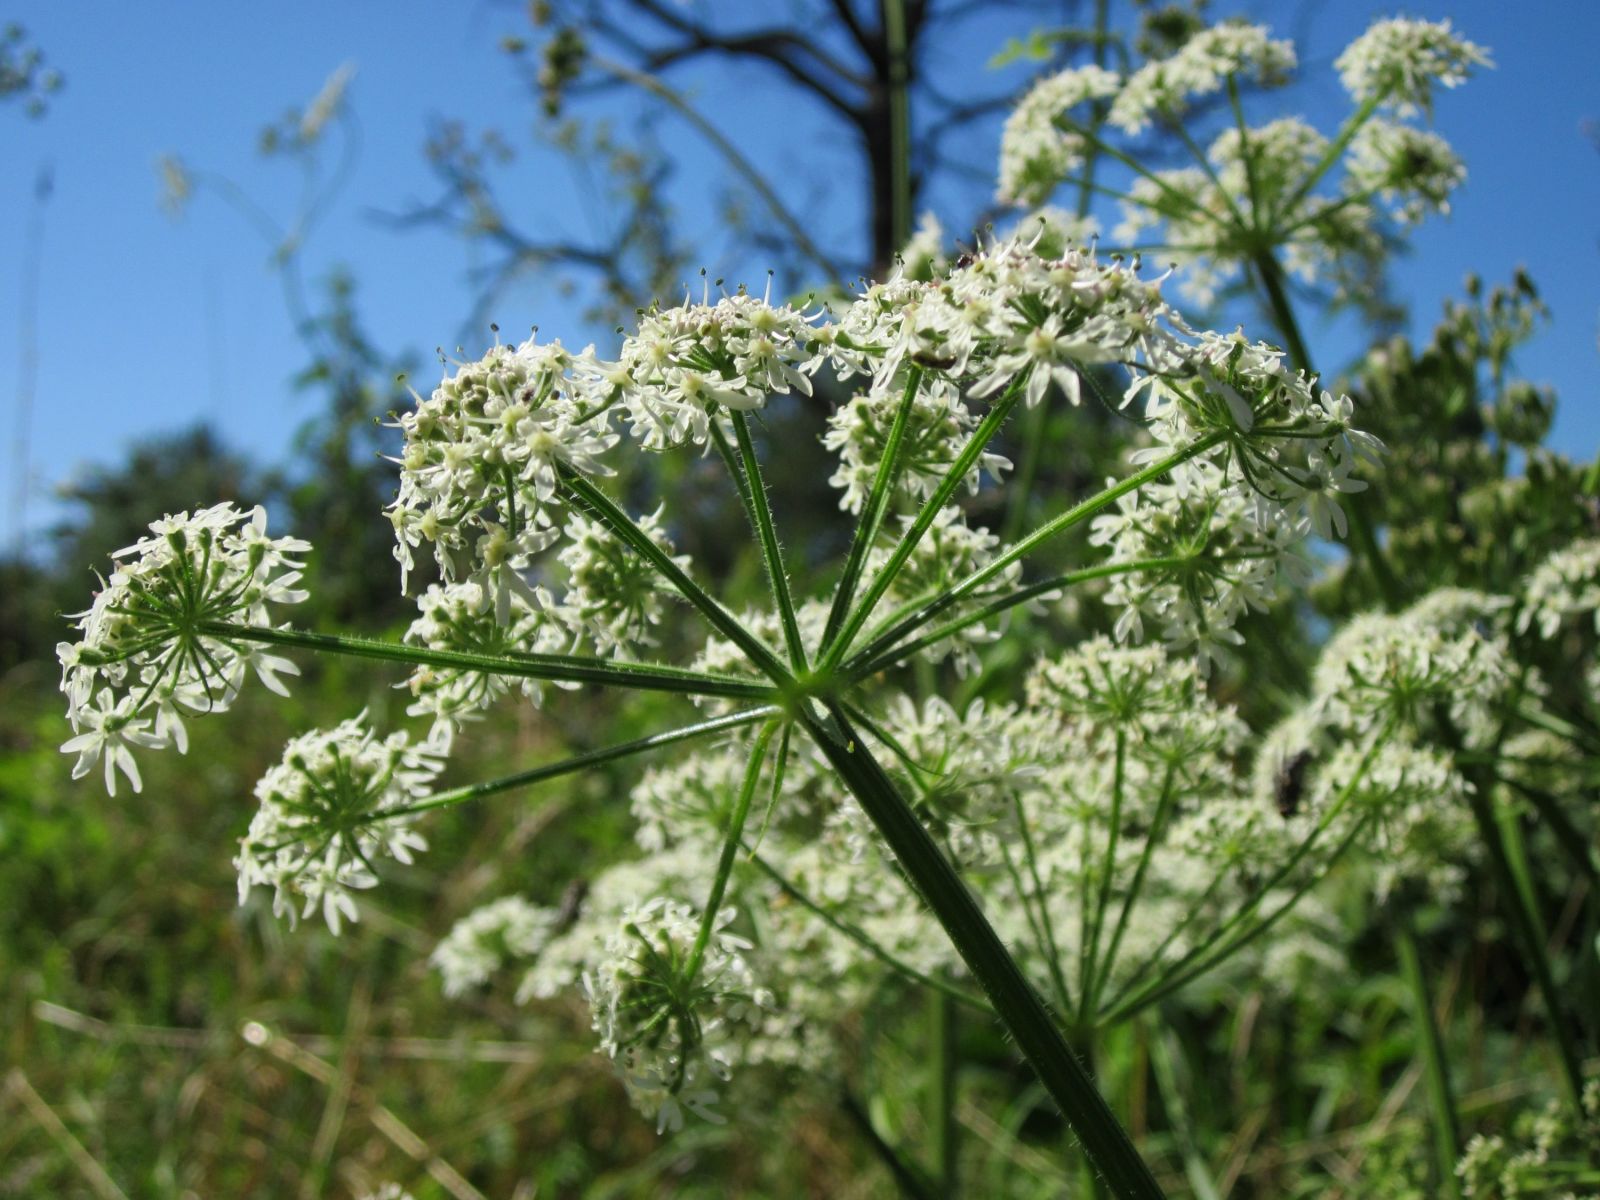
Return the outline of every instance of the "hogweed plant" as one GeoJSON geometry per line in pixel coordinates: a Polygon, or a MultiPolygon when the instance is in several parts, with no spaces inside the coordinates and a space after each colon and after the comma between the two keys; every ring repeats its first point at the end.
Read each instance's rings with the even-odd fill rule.
{"type": "MultiPolygon", "coordinates": [[[[463,994],[514,965],[522,999],[582,991],[598,1042],[634,1103],[661,1131],[739,1111],[764,1074],[837,1079],[839,1019],[895,977],[995,1019],[1030,1064],[1115,1196],[1162,1193],[1084,1065],[1100,1037],[1209,975],[1293,979],[1329,966],[1316,887],[1339,862],[1380,900],[1419,886],[1449,896],[1484,852],[1484,808],[1505,748],[1530,735],[1589,743],[1553,712],[1525,650],[1597,612],[1600,560],[1592,543],[1556,553],[1514,596],[1450,590],[1352,622],[1329,639],[1302,704],[1259,737],[1211,686],[1242,645],[1241,621],[1324,571],[1351,497],[1379,478],[1385,453],[1352,404],[1270,343],[1193,328],[1162,296],[1167,278],[1029,229],[866,288],[837,310],[796,307],[741,289],[645,310],[614,358],[533,339],[461,364],[397,423],[404,437],[392,521],[403,586],[425,555],[439,570],[404,638],[391,643],[288,625],[306,545],[227,505],[163,518],[114,565],[61,657],[79,774],[140,784],[134,753],[184,744],[187,719],[229,707],[251,676],[281,692],[291,649],[405,664],[415,734],[375,731],[364,715],[296,738],[256,788],[260,806],[236,855],[242,901],[263,886],[289,920],[320,914],[337,934],[387,868],[425,851],[427,815],[670,746],[686,752],[642,771],[631,793],[638,857],[602,870],[569,912],[506,896],[461,921],[432,955],[446,993],[463,994]],[[1014,539],[970,524],[963,499],[1006,485],[995,436],[1018,411],[1107,400],[1140,421],[1121,473],[1014,539]],[[681,725],[488,782],[438,789],[452,745],[501,700],[536,705],[583,686],[673,692],[688,704],[681,725]],[[826,378],[856,389],[829,419],[830,483],[855,525],[844,560],[813,593],[798,591],[763,476],[763,409],[826,378]],[[712,594],[676,544],[673,494],[632,507],[607,484],[642,455],[714,456],[747,516],[768,584],[763,605],[737,611],[712,594]],[[1089,596],[1108,606],[1113,632],[1037,655],[1004,698],[954,705],[938,683],[982,663],[1025,607],[1044,619],[1089,596]],[[1064,573],[1029,574],[1037,550],[1077,532],[1083,562],[1064,573]],[[656,661],[665,629],[697,623],[699,651],[685,663],[656,661]]],[[[1358,111],[1331,142],[1293,122],[1223,134],[1191,179],[1143,170],[1131,195],[1203,269],[1191,286],[1272,261],[1336,263],[1371,246],[1374,201],[1407,218],[1440,199],[1460,170],[1434,137],[1402,123],[1485,56],[1443,26],[1385,22],[1339,60],[1358,111]],[[1342,159],[1350,183],[1338,199],[1317,198],[1315,185],[1342,159]]],[[[1275,81],[1293,65],[1292,51],[1251,26],[1222,26],[1126,76],[1086,67],[1040,84],[1006,126],[1002,192],[1038,200],[1060,181],[1104,131],[1179,124],[1191,98],[1275,81]]]]}

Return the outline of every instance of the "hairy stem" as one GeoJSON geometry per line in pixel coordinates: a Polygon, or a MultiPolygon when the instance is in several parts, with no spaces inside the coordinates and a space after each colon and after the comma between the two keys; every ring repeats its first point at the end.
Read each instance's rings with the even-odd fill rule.
{"type": "Polygon", "coordinates": [[[504,676],[745,699],[770,700],[777,694],[771,685],[656,664],[632,663],[570,655],[496,654],[436,650],[362,637],[214,621],[197,622],[195,631],[209,637],[407,664],[462,669],[504,676]]]}

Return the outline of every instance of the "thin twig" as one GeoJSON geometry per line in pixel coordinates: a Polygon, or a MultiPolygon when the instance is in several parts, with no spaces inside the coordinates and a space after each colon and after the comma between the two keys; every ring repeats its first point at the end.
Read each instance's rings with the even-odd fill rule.
{"type": "Polygon", "coordinates": [[[127,1196],[99,1163],[70,1131],[49,1105],[38,1093],[20,1068],[15,1068],[7,1075],[5,1091],[16,1095],[40,1127],[45,1130],[72,1161],[96,1195],[102,1200],[128,1200],[127,1196]]]}

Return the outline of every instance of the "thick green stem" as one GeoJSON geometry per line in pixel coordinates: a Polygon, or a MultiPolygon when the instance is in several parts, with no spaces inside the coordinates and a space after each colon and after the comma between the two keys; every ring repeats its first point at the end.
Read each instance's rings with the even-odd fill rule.
{"type": "Polygon", "coordinates": [[[960,878],[838,706],[805,705],[798,715],[809,733],[862,806],[951,939],[960,956],[989,997],[995,1011],[1117,1197],[1150,1198],[1164,1194],[1127,1135],[1066,1042],[1061,1031],[960,878]]]}
{"type": "Polygon", "coordinates": [[[468,670],[503,676],[735,698],[769,700],[777,693],[771,685],[656,664],[629,663],[578,656],[523,654],[484,654],[462,651],[443,651],[360,637],[205,620],[196,625],[197,633],[218,638],[407,664],[468,670]]]}
{"type": "Polygon", "coordinates": [[[1449,1077],[1445,1045],[1432,1004],[1409,912],[1397,912],[1395,922],[1396,949],[1412,998],[1413,1013],[1422,1053],[1428,1097],[1431,1109],[1437,1195],[1459,1196],[1455,1166],[1462,1152],[1459,1122],[1449,1077]]]}

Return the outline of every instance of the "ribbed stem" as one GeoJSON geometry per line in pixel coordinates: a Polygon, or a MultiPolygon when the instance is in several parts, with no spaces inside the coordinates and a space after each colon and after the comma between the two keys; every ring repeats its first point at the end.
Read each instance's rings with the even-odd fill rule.
{"type": "Polygon", "coordinates": [[[722,697],[767,700],[777,694],[771,685],[656,664],[630,663],[578,656],[505,653],[492,655],[461,651],[443,651],[354,636],[211,621],[197,623],[196,632],[216,638],[408,664],[463,669],[504,676],[722,697]]]}
{"type": "Polygon", "coordinates": [[[780,688],[793,688],[793,678],[778,659],[713,597],[702,588],[646,533],[596,486],[587,479],[573,472],[564,472],[562,482],[577,500],[628,545],[649,562],[720,633],[741,649],[757,668],[774,680],[780,688]]]}
{"type": "Polygon", "coordinates": [[[900,453],[910,412],[914,405],[923,374],[921,368],[914,366],[909,370],[904,391],[890,428],[869,496],[863,508],[831,606],[823,637],[822,650],[824,656],[830,650],[839,628],[848,614],[863,567],[886,514],[900,466],[900,453]]]}
{"type": "Polygon", "coordinates": [[[763,706],[726,715],[702,722],[577,755],[500,778],[439,793],[401,808],[384,809],[371,815],[367,822],[378,822],[448,807],[521,788],[662,747],[742,727],[776,715],[782,711],[778,706],[763,706]]]}
{"type": "Polygon", "coordinates": [[[755,448],[744,412],[733,412],[732,418],[746,481],[743,491],[762,551],[764,562],[783,629],[792,667],[797,672],[804,672],[807,664],[787,574],[755,448]]]}

